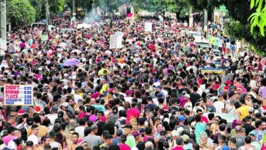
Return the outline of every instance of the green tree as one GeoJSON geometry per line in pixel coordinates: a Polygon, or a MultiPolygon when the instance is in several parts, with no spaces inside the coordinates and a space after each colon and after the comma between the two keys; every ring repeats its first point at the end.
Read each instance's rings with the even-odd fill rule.
{"type": "MultiPolygon", "coordinates": [[[[81,8],[88,10],[86,11],[90,11],[92,8],[93,0],[75,0],[77,9],[79,7],[83,7],[81,8]]],[[[73,8],[73,0],[65,0],[65,4],[70,8],[73,8]]],[[[98,2],[98,0],[97,1],[95,0],[94,1],[98,2]]]]}
{"type": "Polygon", "coordinates": [[[226,25],[227,33],[232,37],[234,37],[240,40],[244,39],[244,40],[252,45],[258,51],[256,52],[264,53],[265,55],[266,49],[266,44],[265,42],[266,38],[261,35],[261,32],[257,26],[254,26],[253,30],[253,34],[251,34],[251,28],[252,28],[248,20],[251,15],[254,11],[254,8],[250,10],[250,1],[246,0],[191,0],[191,5],[196,8],[200,9],[204,9],[208,8],[215,9],[213,8],[218,7],[221,5],[225,5],[228,10],[228,16],[229,16],[234,20],[227,24],[226,25]]]}
{"type": "Polygon", "coordinates": [[[189,12],[189,2],[188,4],[187,0],[163,0],[163,5],[166,6],[167,11],[169,11],[175,13],[176,13],[177,18],[183,18],[187,16],[189,12]]]}
{"type": "Polygon", "coordinates": [[[265,0],[251,0],[250,5],[250,9],[256,9],[256,12],[255,12],[251,15],[249,19],[251,24],[251,33],[255,33],[253,32],[255,27],[259,27],[260,31],[260,34],[263,36],[265,36],[266,19],[266,5],[265,0]]]}
{"type": "Polygon", "coordinates": [[[50,8],[49,9],[51,13],[56,14],[63,12],[64,7],[65,3],[65,0],[49,0],[49,4],[50,8]]]}
{"type": "Polygon", "coordinates": [[[9,0],[11,1],[7,1],[7,18],[9,18],[11,23],[11,24],[16,25],[28,25],[34,22],[35,20],[35,10],[29,1],[30,0],[9,0]]]}
{"type": "Polygon", "coordinates": [[[29,0],[31,4],[34,8],[36,13],[35,16],[36,20],[41,20],[39,19],[43,18],[44,15],[41,14],[43,14],[42,11],[43,8],[42,7],[44,4],[44,0],[29,0]]]}

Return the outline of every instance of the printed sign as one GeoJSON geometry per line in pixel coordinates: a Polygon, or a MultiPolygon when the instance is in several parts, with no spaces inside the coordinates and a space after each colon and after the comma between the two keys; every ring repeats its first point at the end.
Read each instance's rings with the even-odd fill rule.
{"type": "Polygon", "coordinates": [[[117,49],[124,47],[123,46],[122,42],[123,40],[123,34],[125,33],[121,32],[116,32],[116,33],[111,35],[110,38],[110,49],[116,48],[117,49]]]}
{"type": "Polygon", "coordinates": [[[116,42],[117,39],[115,34],[112,34],[110,37],[110,49],[116,48],[116,46],[117,40],[116,42]]]}
{"type": "Polygon", "coordinates": [[[33,105],[33,87],[30,85],[4,85],[4,105],[20,105],[18,106],[27,105],[33,105]]]}
{"type": "Polygon", "coordinates": [[[48,39],[48,35],[42,35],[41,38],[42,41],[47,41],[48,39]]]}
{"type": "Polygon", "coordinates": [[[145,32],[152,32],[152,23],[148,22],[146,22],[145,25],[145,32]]]}

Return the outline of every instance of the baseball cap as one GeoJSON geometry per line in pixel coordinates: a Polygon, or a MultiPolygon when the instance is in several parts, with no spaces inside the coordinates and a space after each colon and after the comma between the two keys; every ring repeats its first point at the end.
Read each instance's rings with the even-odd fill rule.
{"type": "Polygon", "coordinates": [[[185,94],[184,97],[190,98],[190,95],[189,94],[185,94]]]}
{"type": "Polygon", "coordinates": [[[179,117],[178,115],[178,121],[181,122],[186,120],[185,116],[184,115],[180,115],[179,117]]]}
{"type": "Polygon", "coordinates": [[[188,135],[185,134],[180,137],[182,138],[184,142],[188,142],[189,138],[190,139],[188,135]]]}
{"type": "Polygon", "coordinates": [[[139,131],[135,130],[137,131],[133,131],[132,134],[134,137],[140,136],[141,135],[139,131]]]}
{"type": "Polygon", "coordinates": [[[25,111],[22,109],[21,108],[18,112],[18,115],[21,116],[25,114],[25,111]]]}
{"type": "Polygon", "coordinates": [[[256,133],[254,130],[250,132],[249,135],[254,135],[255,137],[256,133]]]}

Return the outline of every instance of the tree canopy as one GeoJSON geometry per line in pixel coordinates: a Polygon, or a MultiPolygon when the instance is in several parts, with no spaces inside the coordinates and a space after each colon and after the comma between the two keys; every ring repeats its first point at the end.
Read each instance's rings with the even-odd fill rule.
{"type": "Polygon", "coordinates": [[[35,10],[29,1],[30,0],[9,0],[11,1],[7,1],[7,18],[9,18],[11,23],[17,25],[25,25],[33,23],[35,20],[35,15],[36,11],[35,10]]]}
{"type": "Polygon", "coordinates": [[[232,18],[234,20],[232,21],[226,25],[227,33],[231,36],[241,40],[243,39],[247,42],[254,46],[257,50],[263,52],[261,53],[266,53],[266,44],[265,42],[266,38],[264,37],[260,34],[261,32],[257,26],[254,26],[252,35],[250,31],[252,27],[250,23],[249,22],[249,18],[252,14],[254,12],[254,8],[250,10],[250,1],[244,0],[196,0],[192,0],[190,4],[194,7],[200,9],[206,9],[210,8],[214,9],[214,8],[224,4],[228,10],[228,16],[232,18]]]}

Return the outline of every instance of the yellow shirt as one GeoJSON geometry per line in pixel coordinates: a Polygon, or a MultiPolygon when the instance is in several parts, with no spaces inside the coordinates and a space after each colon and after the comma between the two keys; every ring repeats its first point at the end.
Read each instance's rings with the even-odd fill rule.
{"type": "Polygon", "coordinates": [[[250,106],[241,106],[241,107],[237,109],[239,111],[240,115],[240,120],[244,119],[245,117],[249,115],[249,110],[250,106]]]}
{"type": "Polygon", "coordinates": [[[102,95],[106,90],[107,92],[108,85],[106,84],[105,83],[102,87],[101,91],[100,92],[102,95]]]}
{"type": "MultiPolygon", "coordinates": [[[[37,137],[40,138],[48,134],[48,128],[45,126],[41,125],[40,124],[38,128],[39,130],[37,137]]],[[[28,130],[28,137],[31,133],[31,126],[28,130]]]]}

